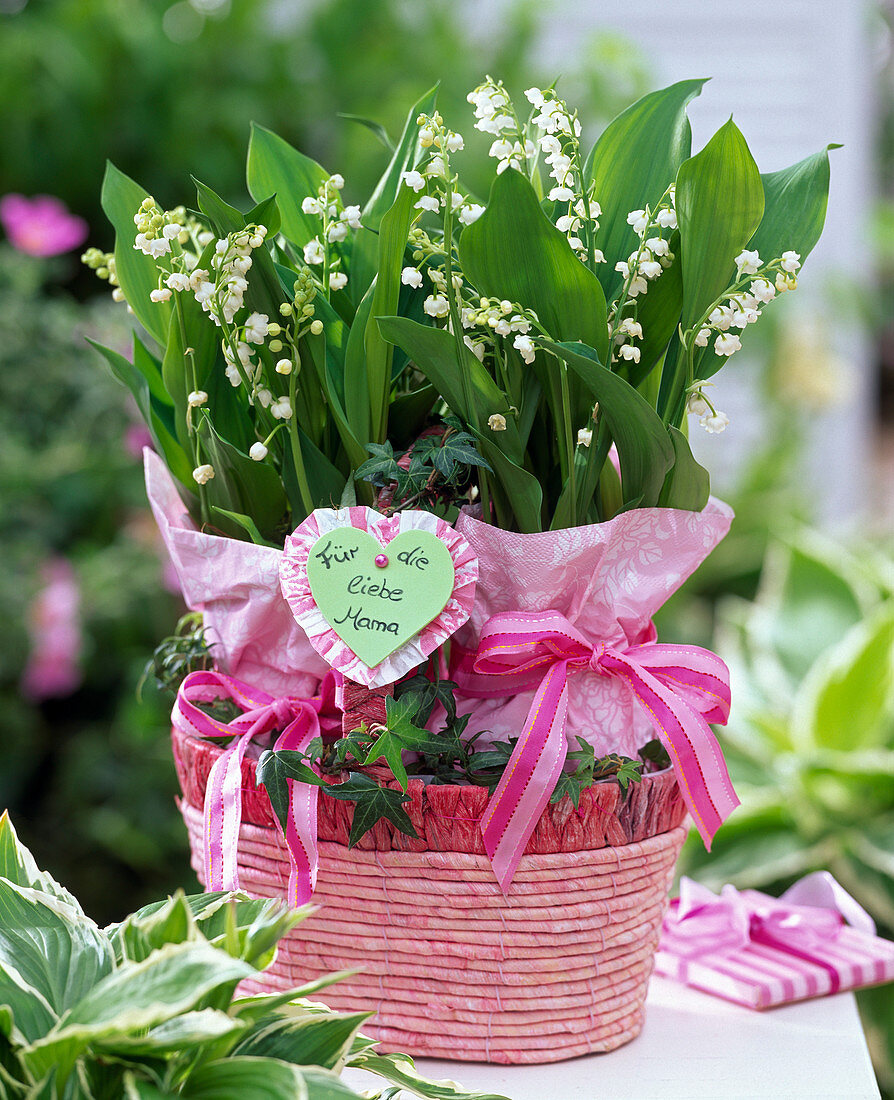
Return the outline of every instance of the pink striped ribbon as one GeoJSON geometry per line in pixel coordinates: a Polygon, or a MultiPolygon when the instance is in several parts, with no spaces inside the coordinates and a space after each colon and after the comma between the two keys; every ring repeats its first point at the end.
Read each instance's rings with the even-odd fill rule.
{"type": "Polygon", "coordinates": [[[502,889],[508,888],[527,843],[562,771],[567,751],[565,728],[568,702],[567,676],[582,669],[617,678],[626,684],[648,716],[670,756],[683,796],[706,846],[724,820],[738,804],[721,751],[708,722],[726,723],[730,702],[728,669],[718,656],[697,646],[645,643],[622,650],[588,642],[558,611],[498,613],[490,618],[483,629],[477,654],[462,654],[453,675],[465,695],[479,697],[508,696],[534,686],[538,687],[514,752],[480,822],[485,846],[502,889]]]}
{"type": "MultiPolygon", "coordinates": [[[[204,863],[207,890],[238,890],[238,845],[242,811],[242,762],[251,739],[276,729],[282,730],[273,748],[303,750],[321,731],[321,717],[324,727],[338,729],[341,718],[334,713],[334,675],[327,672],[314,698],[274,697],[226,674],[213,671],[199,671],[189,674],[182,683],[172,712],[172,723],[180,732],[204,738],[237,738],[215,762],[207,779],[204,803],[204,863]],[[228,724],[215,719],[194,704],[220,699],[232,700],[245,712],[228,724]]],[[[317,786],[289,781],[290,809],[285,836],[291,864],[288,903],[295,907],[309,902],[315,886],[318,861],[317,838],[317,786]]]]}

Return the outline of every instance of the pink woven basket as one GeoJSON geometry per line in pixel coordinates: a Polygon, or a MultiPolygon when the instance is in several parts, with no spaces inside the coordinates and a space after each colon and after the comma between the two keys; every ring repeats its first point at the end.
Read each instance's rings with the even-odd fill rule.
{"type": "MultiPolygon", "coordinates": [[[[547,808],[531,837],[507,897],[502,894],[483,849],[478,823],[488,796],[484,788],[430,785],[411,779],[407,809],[420,840],[412,840],[381,821],[353,850],[347,847],[353,804],[322,797],[319,812],[320,864],[315,901],[320,908],[284,940],[274,965],[246,986],[253,990],[289,988],[338,969],[361,971],[325,991],[325,1000],[335,1009],[376,1013],[364,1029],[386,1047],[421,1056],[503,1063],[542,1063],[620,1047],[641,1032],[647,986],[675,862],[685,836],[685,807],[671,771],[649,773],[624,796],[616,783],[601,783],[584,792],[576,811],[567,800],[547,808]]],[[[240,886],[256,896],[286,896],[289,859],[265,792],[255,788],[253,759],[244,760],[243,820],[239,849],[240,886]]],[[[202,808],[207,775],[221,747],[173,731],[174,754],[183,795],[181,809],[189,831],[193,867],[202,880],[202,808]]]]}

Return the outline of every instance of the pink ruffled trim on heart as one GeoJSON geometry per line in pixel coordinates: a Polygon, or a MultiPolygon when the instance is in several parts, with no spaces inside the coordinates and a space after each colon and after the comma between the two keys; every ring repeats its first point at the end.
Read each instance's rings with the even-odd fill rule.
{"type": "Polygon", "coordinates": [[[316,509],[286,540],[280,570],[280,580],[283,594],[314,649],[331,667],[350,679],[368,686],[379,686],[396,682],[419,665],[469,619],[473,606],[478,575],[478,560],[467,541],[446,522],[427,512],[406,510],[387,518],[364,505],[344,509],[316,509]],[[453,593],[442,612],[405,645],[371,669],[354,654],[324,619],[313,598],[307,576],[307,562],[311,548],[319,537],[345,525],[365,531],[386,548],[392,539],[404,531],[423,530],[433,533],[446,545],[454,564],[455,578],[453,593]]]}

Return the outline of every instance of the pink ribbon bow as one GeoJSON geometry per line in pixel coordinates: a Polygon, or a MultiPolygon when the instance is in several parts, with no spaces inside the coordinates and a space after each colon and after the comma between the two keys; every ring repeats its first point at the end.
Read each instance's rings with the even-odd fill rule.
{"type": "Polygon", "coordinates": [[[726,723],[730,702],[728,670],[719,657],[697,646],[645,643],[622,650],[589,642],[558,611],[496,613],[485,625],[473,663],[461,659],[456,677],[464,694],[479,697],[509,695],[538,685],[521,736],[480,823],[485,846],[502,889],[507,890],[527,843],[562,771],[567,751],[565,731],[568,701],[567,676],[585,670],[623,680],[648,716],[670,756],[685,802],[708,849],[715,831],[738,804],[721,750],[707,722],[726,723]]]}
{"type": "Polygon", "coordinates": [[[876,928],[871,917],[828,872],[817,872],[802,879],[778,899],[753,891],[740,892],[730,884],[724,885],[719,896],[706,887],[686,877],[681,878],[680,897],[672,901],[662,928],[660,949],[689,961],[707,956],[730,954],[753,943],[773,947],[820,967],[828,972],[831,982],[830,993],[838,992],[841,977],[835,967],[810,947],[836,939],[845,923],[873,935],[876,928]]]}
{"type": "MultiPolygon", "coordinates": [[[[236,737],[236,741],[214,762],[208,777],[204,802],[204,861],[207,890],[238,890],[237,854],[242,812],[242,762],[251,739],[276,729],[282,730],[273,748],[304,750],[314,737],[321,735],[321,713],[334,710],[334,675],[329,671],[319,685],[318,695],[309,699],[290,697],[275,698],[228,675],[212,671],[200,671],[189,674],[182,683],[172,712],[172,724],[183,733],[206,738],[236,737]],[[245,711],[229,724],[213,719],[194,704],[228,698],[245,711]]],[[[295,907],[309,902],[315,886],[318,863],[317,838],[317,786],[290,781],[290,809],[285,836],[291,862],[288,903],[295,907]]],[[[333,716],[322,719],[325,728],[339,728],[340,717],[333,716]]]]}

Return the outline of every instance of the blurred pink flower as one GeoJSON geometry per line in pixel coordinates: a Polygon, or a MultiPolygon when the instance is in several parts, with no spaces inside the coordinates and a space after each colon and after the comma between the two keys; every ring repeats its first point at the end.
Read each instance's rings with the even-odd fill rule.
{"type": "Polygon", "coordinates": [[[32,647],[21,682],[22,694],[34,701],[71,695],[83,681],[79,663],[82,647],[79,588],[71,564],[63,558],[54,558],[43,567],[43,585],[29,608],[27,625],[32,647]]]}
{"type": "Polygon", "coordinates": [[[153,447],[152,436],[147,426],[142,423],[130,423],[125,430],[123,442],[126,452],[138,460],[142,460],[143,451],[144,447],[153,447]]]}
{"type": "Polygon", "coordinates": [[[89,231],[87,223],[81,218],[72,214],[61,200],[52,196],[40,195],[30,198],[13,192],[0,198],[0,220],[10,242],[17,250],[33,256],[43,257],[52,256],[67,252],[84,243],[89,231]]]}

